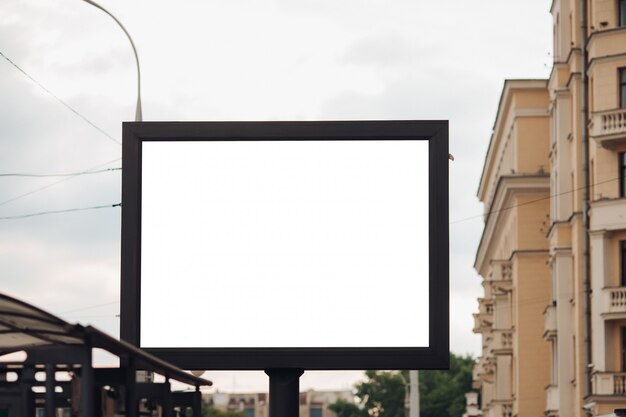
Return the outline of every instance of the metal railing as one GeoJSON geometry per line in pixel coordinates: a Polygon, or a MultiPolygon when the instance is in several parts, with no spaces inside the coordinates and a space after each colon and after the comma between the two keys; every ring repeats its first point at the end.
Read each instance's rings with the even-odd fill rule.
{"type": "Polygon", "coordinates": [[[622,372],[618,373],[612,372],[598,372],[592,376],[593,393],[597,395],[626,395],[626,373],[622,372]]]}
{"type": "Polygon", "coordinates": [[[604,312],[609,313],[619,313],[626,312],[626,287],[615,287],[611,288],[606,288],[603,290],[604,294],[604,299],[605,303],[604,308],[604,312]]]}

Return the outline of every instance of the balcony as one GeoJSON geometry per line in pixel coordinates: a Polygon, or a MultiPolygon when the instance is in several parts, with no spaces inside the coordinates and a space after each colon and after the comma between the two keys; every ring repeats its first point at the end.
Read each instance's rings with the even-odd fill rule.
{"type": "Polygon", "coordinates": [[[590,230],[606,230],[608,231],[626,229],[626,198],[615,198],[613,199],[604,199],[595,201],[591,203],[590,220],[590,230]]]}
{"type": "Polygon", "coordinates": [[[487,300],[483,298],[478,298],[479,307],[479,311],[480,312],[473,314],[474,320],[474,324],[473,333],[481,333],[486,330],[490,329],[493,322],[493,305],[491,300],[487,300]]]}
{"type": "Polygon", "coordinates": [[[513,405],[511,400],[493,400],[490,405],[486,417],[512,417],[513,413],[513,405]]]}
{"type": "Polygon", "coordinates": [[[544,311],[544,331],[543,336],[545,340],[549,340],[555,338],[557,333],[557,325],[556,310],[556,306],[550,304],[544,311]]]}
{"type": "Polygon", "coordinates": [[[617,319],[626,318],[626,287],[610,287],[603,289],[603,302],[601,315],[606,319],[617,319]]]}
{"type": "Polygon", "coordinates": [[[488,281],[511,281],[512,273],[512,263],[509,261],[492,261],[490,271],[488,275],[488,281]]]}
{"type": "Polygon", "coordinates": [[[609,149],[613,149],[618,146],[626,143],[626,109],[621,108],[607,111],[593,113],[589,126],[590,130],[590,134],[597,143],[603,147],[609,149]]]}
{"type": "Polygon", "coordinates": [[[489,298],[490,299],[484,298],[478,298],[479,309],[479,313],[481,314],[485,314],[490,315],[493,313],[493,301],[489,298]]]}
{"type": "Polygon", "coordinates": [[[597,372],[592,375],[592,386],[593,394],[598,395],[619,395],[621,396],[626,395],[626,373],[597,372]]]}
{"type": "Polygon", "coordinates": [[[546,410],[545,415],[556,415],[559,409],[559,393],[557,385],[548,385],[546,388],[547,401],[546,406],[546,410]]]}
{"type": "Polygon", "coordinates": [[[475,313],[473,314],[474,320],[474,324],[473,333],[481,333],[490,329],[492,324],[492,314],[475,313]]]}
{"type": "Polygon", "coordinates": [[[493,339],[491,351],[495,354],[511,354],[513,346],[513,334],[511,330],[493,329],[493,339]]]}
{"type": "Polygon", "coordinates": [[[472,387],[475,389],[480,389],[483,383],[483,382],[488,383],[493,383],[493,375],[487,372],[485,368],[486,363],[482,357],[477,360],[479,361],[473,366],[472,372],[472,387]]]}

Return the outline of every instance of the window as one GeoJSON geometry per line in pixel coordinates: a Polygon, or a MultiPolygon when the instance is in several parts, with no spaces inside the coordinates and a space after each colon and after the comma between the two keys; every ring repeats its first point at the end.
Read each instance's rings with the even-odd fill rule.
{"type": "Polygon", "coordinates": [[[621,242],[620,240],[620,267],[621,285],[622,287],[626,286],[626,240],[622,240],[621,242]]]}
{"type": "Polygon", "coordinates": [[[311,407],[313,408],[310,408],[310,417],[322,417],[323,413],[321,412],[323,411],[322,408],[314,407],[316,408],[311,407]]]}
{"type": "Polygon", "coordinates": [[[620,107],[622,108],[626,108],[626,68],[620,68],[619,71],[619,89],[620,107]]]}
{"type": "Polygon", "coordinates": [[[619,195],[621,197],[626,197],[626,152],[620,152],[619,155],[619,169],[618,173],[619,177],[619,188],[620,186],[619,195]]]}
{"type": "Polygon", "coordinates": [[[626,0],[618,0],[618,14],[619,14],[618,18],[619,22],[619,26],[622,27],[626,26],[626,0]]]}

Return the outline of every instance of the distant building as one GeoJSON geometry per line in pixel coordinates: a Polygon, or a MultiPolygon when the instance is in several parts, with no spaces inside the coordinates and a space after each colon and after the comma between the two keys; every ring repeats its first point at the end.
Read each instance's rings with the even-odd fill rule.
{"type": "MultiPolygon", "coordinates": [[[[203,403],[222,410],[240,411],[244,413],[246,417],[269,417],[269,395],[266,393],[223,393],[218,392],[203,394],[203,403]]],[[[299,398],[300,408],[299,417],[337,417],[333,411],[328,408],[329,405],[340,399],[347,401],[354,401],[354,395],[350,390],[340,391],[320,391],[310,390],[305,392],[301,392],[299,398]]]]}

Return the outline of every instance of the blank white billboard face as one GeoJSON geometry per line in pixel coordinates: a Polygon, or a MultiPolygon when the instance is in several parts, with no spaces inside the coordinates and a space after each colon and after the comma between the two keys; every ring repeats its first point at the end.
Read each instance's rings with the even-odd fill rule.
{"type": "Polygon", "coordinates": [[[425,347],[429,345],[429,291],[428,140],[365,140],[293,141],[144,141],[142,145],[141,232],[141,347],[425,347]]]}

